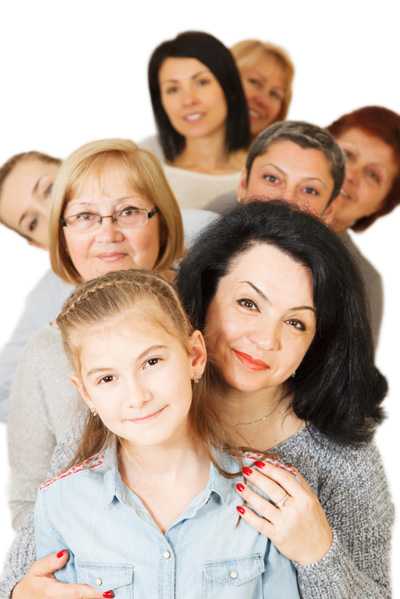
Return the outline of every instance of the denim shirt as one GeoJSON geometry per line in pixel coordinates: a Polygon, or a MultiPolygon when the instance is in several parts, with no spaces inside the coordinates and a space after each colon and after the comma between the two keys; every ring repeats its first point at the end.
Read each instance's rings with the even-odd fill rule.
{"type": "MultiPolygon", "coordinates": [[[[90,584],[102,592],[112,590],[117,599],[283,599],[299,599],[296,572],[293,565],[263,536],[243,521],[238,522],[236,507],[242,501],[233,488],[238,479],[224,478],[212,464],[207,487],[194,498],[183,514],[163,534],[154,522],[141,500],[122,481],[118,471],[115,445],[60,476],[43,484],[39,492],[35,512],[35,532],[38,558],[65,548],[69,550],[70,557],[66,567],[55,574],[61,582],[90,584]]],[[[231,458],[223,454],[221,466],[232,472],[238,471],[238,464],[231,458]]]]}

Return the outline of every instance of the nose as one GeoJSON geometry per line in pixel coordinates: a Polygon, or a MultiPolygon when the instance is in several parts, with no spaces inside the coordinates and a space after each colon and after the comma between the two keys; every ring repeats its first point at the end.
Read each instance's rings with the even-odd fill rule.
{"type": "Polygon", "coordinates": [[[258,322],[258,328],[253,333],[250,338],[254,345],[259,349],[266,351],[277,351],[281,348],[280,335],[281,326],[280,322],[275,322],[263,320],[265,321],[262,324],[258,322]]]}
{"type": "Polygon", "coordinates": [[[128,381],[127,390],[127,404],[129,408],[141,409],[144,405],[152,399],[152,393],[146,386],[141,383],[141,381],[136,379],[135,375],[132,375],[128,381]]]}
{"type": "Polygon", "coordinates": [[[123,233],[116,223],[113,222],[112,218],[106,217],[108,218],[103,218],[102,222],[96,232],[96,237],[98,242],[105,243],[114,243],[123,241],[124,237],[123,233]]]}
{"type": "Polygon", "coordinates": [[[346,183],[349,183],[355,186],[357,186],[359,182],[360,176],[359,172],[356,166],[346,165],[345,179],[346,183]]]}
{"type": "Polygon", "coordinates": [[[186,86],[188,87],[183,88],[181,98],[183,107],[184,106],[191,106],[192,104],[196,104],[197,100],[197,96],[196,92],[193,88],[192,86],[186,86]]]}

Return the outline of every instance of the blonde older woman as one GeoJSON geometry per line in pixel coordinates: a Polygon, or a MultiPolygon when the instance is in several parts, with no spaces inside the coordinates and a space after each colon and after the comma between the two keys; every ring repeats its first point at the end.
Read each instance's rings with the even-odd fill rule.
{"type": "Polygon", "coordinates": [[[276,45],[258,40],[249,39],[238,42],[231,47],[231,51],[236,61],[241,77],[244,90],[248,105],[251,134],[253,139],[264,129],[275,122],[286,118],[292,97],[292,87],[295,69],[292,60],[284,49],[276,45]]]}
{"type": "MultiPolygon", "coordinates": [[[[53,269],[62,279],[73,284],[96,277],[111,271],[138,268],[156,271],[170,279],[174,277],[173,264],[183,255],[183,228],[179,208],[156,158],[150,153],[125,140],[102,140],[81,147],[67,158],[61,167],[54,184],[50,222],[50,255],[53,269]]],[[[66,439],[71,432],[77,431],[86,415],[69,380],[70,368],[64,353],[59,332],[54,326],[48,326],[31,339],[18,369],[10,400],[9,433],[9,452],[11,471],[10,502],[14,526],[25,530],[30,520],[38,486],[48,473],[53,455],[59,443],[66,439]]],[[[9,594],[19,576],[15,571],[3,579],[0,593],[9,594]]],[[[17,539],[17,555],[24,561],[27,540],[17,539]]],[[[20,590],[15,590],[13,596],[18,597],[20,590]]],[[[25,596],[35,596],[29,590],[25,596]]]]}

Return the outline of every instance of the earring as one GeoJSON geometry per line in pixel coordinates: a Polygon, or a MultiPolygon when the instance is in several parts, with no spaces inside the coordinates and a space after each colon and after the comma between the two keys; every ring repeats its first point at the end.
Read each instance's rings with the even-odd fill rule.
{"type": "Polygon", "coordinates": [[[91,412],[92,417],[95,418],[97,416],[97,412],[94,408],[90,410],[91,412]]]}
{"type": "Polygon", "coordinates": [[[296,370],[295,369],[291,376],[293,378],[295,378],[296,374],[296,370]]]}
{"type": "Polygon", "coordinates": [[[194,376],[193,379],[192,378],[194,384],[198,384],[201,379],[201,375],[199,376],[194,376]]]}

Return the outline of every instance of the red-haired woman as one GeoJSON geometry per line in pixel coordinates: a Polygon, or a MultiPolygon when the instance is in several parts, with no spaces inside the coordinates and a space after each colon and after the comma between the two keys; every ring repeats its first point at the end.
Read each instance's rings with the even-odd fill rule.
{"type": "Polygon", "coordinates": [[[367,106],[344,115],[331,124],[328,129],[342,148],[347,158],[345,181],[341,193],[332,205],[332,226],[338,232],[343,232],[349,228],[355,231],[363,231],[379,218],[391,212],[400,202],[400,115],[386,108],[377,106],[367,106]]]}
{"type": "Polygon", "coordinates": [[[366,106],[342,116],[327,128],[342,148],[346,156],[346,174],[344,183],[341,191],[326,213],[326,219],[329,224],[341,237],[356,261],[363,276],[370,308],[370,319],[375,345],[377,344],[383,313],[383,286],[380,274],[362,254],[346,231],[350,229],[358,232],[367,229],[379,218],[391,212],[400,202],[400,115],[389,109],[377,106],[366,106]]]}

